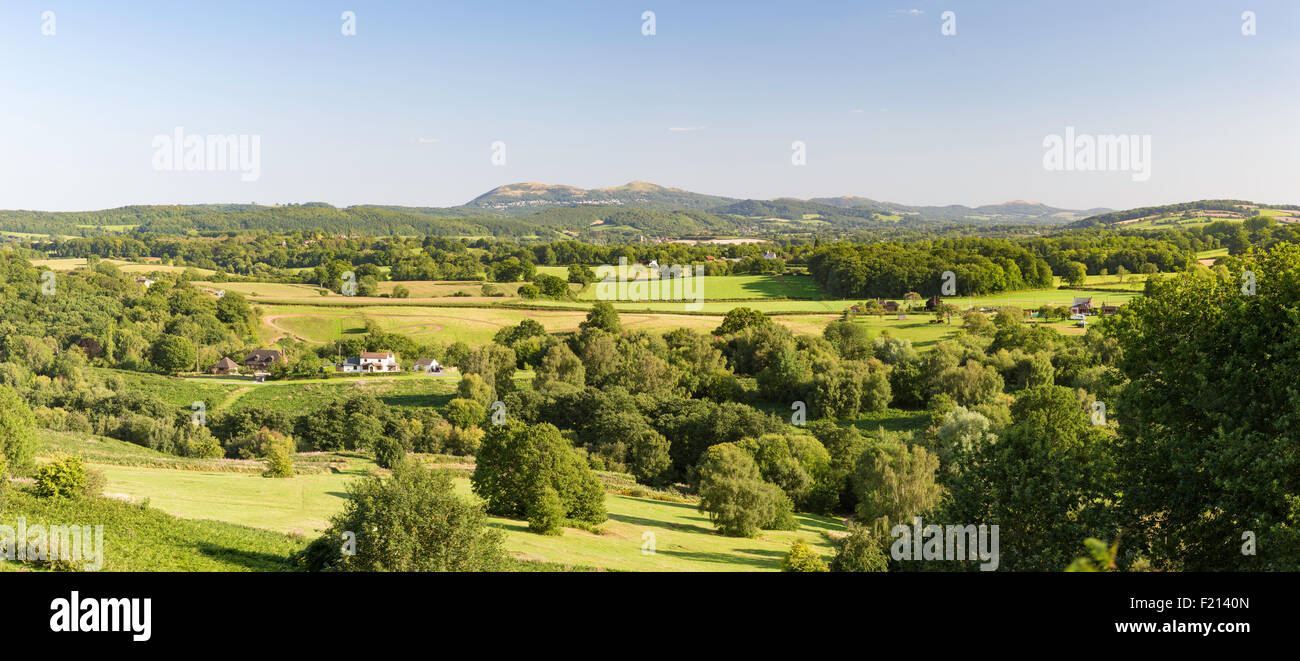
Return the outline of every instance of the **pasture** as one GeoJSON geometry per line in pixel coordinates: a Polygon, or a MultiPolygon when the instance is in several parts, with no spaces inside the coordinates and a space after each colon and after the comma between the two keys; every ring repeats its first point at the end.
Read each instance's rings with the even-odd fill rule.
{"type": "MultiPolygon", "coordinates": [[[[111,508],[131,508],[157,518],[164,511],[224,539],[236,533],[248,538],[248,547],[209,541],[212,556],[235,549],[251,549],[274,555],[286,555],[302,546],[327,526],[329,518],[343,507],[347,483],[377,469],[363,454],[331,453],[329,457],[346,465],[340,472],[324,472],[273,480],[250,472],[187,470],[134,465],[136,451],[122,451],[133,456],[118,463],[107,463],[99,440],[67,437],[56,450],[76,453],[76,444],[85,444],[88,459],[107,476],[106,492],[119,499],[149,500],[150,511],[105,499],[111,508]]],[[[836,519],[798,514],[798,531],[764,531],[754,538],[731,538],[716,534],[706,515],[699,513],[694,503],[672,502],[612,493],[605,495],[609,518],[595,533],[567,527],[561,537],[531,534],[523,521],[491,517],[490,524],[504,532],[507,551],[519,561],[626,571],[750,571],[775,570],[794,539],[804,539],[828,559],[833,552],[828,536],[843,532],[844,526],[836,519]],[[642,552],[646,532],[654,535],[655,553],[642,552]]],[[[467,472],[473,465],[457,463],[455,482],[458,492],[473,498],[467,472]]],[[[277,568],[273,558],[259,558],[258,568],[277,568]]],[[[165,563],[139,568],[168,569],[176,565],[165,563]]],[[[39,451],[47,456],[55,449],[47,442],[39,451]]]]}
{"type": "MultiPolygon", "coordinates": [[[[818,299],[828,298],[827,293],[817,285],[810,276],[800,275],[730,275],[726,276],[703,276],[691,287],[698,287],[698,291],[705,300],[739,300],[783,298],[818,299]]],[[[585,301],[597,301],[597,285],[593,284],[584,291],[580,298],[585,301]]]]}
{"type": "MultiPolygon", "coordinates": [[[[187,266],[168,265],[157,262],[138,263],[130,261],[115,259],[105,259],[101,261],[116,265],[120,270],[126,273],[139,273],[143,274],[159,272],[166,273],[180,273],[190,269],[206,276],[214,274],[213,270],[187,266]]],[[[43,267],[55,271],[70,271],[87,266],[87,260],[83,258],[54,258],[48,259],[31,260],[32,265],[39,269],[43,267]]]]}

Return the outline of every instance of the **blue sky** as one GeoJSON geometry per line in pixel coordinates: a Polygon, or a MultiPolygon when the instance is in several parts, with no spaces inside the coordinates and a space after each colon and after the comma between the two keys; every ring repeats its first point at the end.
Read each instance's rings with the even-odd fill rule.
{"type": "Polygon", "coordinates": [[[0,4],[0,208],[79,210],[138,204],[218,202],[455,205],[502,184],[528,180],[598,188],[640,179],[705,193],[754,198],[854,195],[914,204],[986,204],[1021,198],[1069,208],[1120,207],[1222,197],[1300,204],[1300,3],[1289,0],[1043,1],[670,2],[662,0],[564,2],[25,2],[0,4]],[[152,138],[178,127],[189,133],[260,135],[262,171],[256,181],[242,182],[238,173],[156,171],[152,138]],[[1071,126],[1080,134],[1151,135],[1151,178],[1138,183],[1126,172],[1050,172],[1043,169],[1043,139],[1071,126]],[[791,165],[791,142],[807,145],[807,166],[791,165]],[[956,12],[956,35],[940,34],[943,11],[956,12]],[[356,14],[356,36],[341,35],[343,11],[356,14]],[[1257,35],[1242,36],[1243,11],[1255,12],[1257,35]],[[506,144],[506,165],[491,165],[493,141],[506,144]],[[642,12],[654,11],[656,35],[642,35],[642,12]],[[42,35],[44,11],[54,11],[55,35],[42,35]]]}

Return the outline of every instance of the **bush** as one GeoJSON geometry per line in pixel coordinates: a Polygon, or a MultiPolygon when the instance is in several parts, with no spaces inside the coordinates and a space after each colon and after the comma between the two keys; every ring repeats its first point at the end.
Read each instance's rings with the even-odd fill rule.
{"type": "Polygon", "coordinates": [[[215,459],[225,457],[225,451],[219,440],[210,433],[206,427],[202,427],[195,437],[191,438],[188,444],[188,457],[207,459],[215,459]]]}
{"type": "Polygon", "coordinates": [[[332,520],[330,528],[318,539],[290,560],[297,566],[308,571],[391,571],[414,572],[452,571],[501,571],[507,567],[501,532],[489,528],[482,507],[456,494],[451,477],[444,471],[429,470],[410,458],[396,465],[390,478],[371,475],[348,486],[348,503],[332,520]],[[354,554],[345,555],[343,547],[347,541],[355,541],[354,554]]]}
{"type": "Polygon", "coordinates": [[[405,456],[406,450],[399,440],[389,436],[385,436],[378,439],[373,445],[373,450],[376,463],[383,468],[393,468],[399,464],[405,456]]]}
{"type": "Polygon", "coordinates": [[[446,449],[453,454],[464,456],[471,455],[476,455],[486,434],[480,427],[459,428],[451,427],[445,443],[446,449]]]}
{"type": "Polygon", "coordinates": [[[837,542],[837,553],[830,565],[830,572],[884,572],[888,570],[888,559],[880,539],[866,526],[851,526],[849,535],[837,542]]]}
{"type": "Polygon", "coordinates": [[[264,427],[259,433],[262,448],[267,468],[263,474],[264,477],[286,478],[294,476],[294,453],[296,448],[292,439],[284,435],[264,427]]]}
{"type": "Polygon", "coordinates": [[[541,484],[532,495],[531,499],[526,508],[526,516],[530,530],[538,534],[557,535],[563,534],[561,528],[565,513],[564,506],[557,491],[548,484],[541,484]]]}
{"type": "Polygon", "coordinates": [[[821,558],[808,544],[801,540],[796,540],[782,561],[782,572],[826,572],[830,570],[821,558]]]}
{"type": "Polygon", "coordinates": [[[484,422],[488,411],[483,405],[472,399],[457,397],[448,403],[444,413],[445,417],[457,428],[464,429],[477,426],[484,422]]]}
{"type": "Polygon", "coordinates": [[[515,420],[503,425],[493,426],[487,434],[476,456],[476,467],[471,479],[474,491],[487,502],[487,512],[513,518],[528,518],[533,511],[539,511],[532,503],[544,495],[546,486],[552,488],[560,499],[564,519],[596,525],[606,520],[603,488],[581,454],[577,452],[553,425],[546,423],[529,426],[515,420]]]}
{"type": "MultiPolygon", "coordinates": [[[[70,498],[79,496],[84,494],[89,483],[85,466],[80,457],[61,457],[38,468],[35,474],[35,494],[44,498],[70,498]]],[[[102,482],[98,487],[102,489],[102,482]]]]}

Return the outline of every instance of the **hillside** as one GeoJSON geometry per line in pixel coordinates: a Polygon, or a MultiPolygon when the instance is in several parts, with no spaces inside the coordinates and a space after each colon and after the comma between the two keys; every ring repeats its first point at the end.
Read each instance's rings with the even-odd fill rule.
{"type": "Polygon", "coordinates": [[[1300,216],[1300,206],[1260,204],[1245,200],[1222,199],[1218,200],[1203,200],[1114,211],[1090,216],[1070,224],[1070,228],[1116,227],[1141,228],[1152,226],[1185,224],[1189,221],[1202,223],[1214,220],[1238,220],[1257,215],[1270,215],[1282,220],[1300,216]]]}
{"type": "Polygon", "coordinates": [[[364,204],[340,208],[321,202],[279,205],[243,204],[137,205],[102,210],[67,212],[0,210],[0,231],[21,235],[95,236],[133,232],[155,234],[209,234],[256,231],[299,231],[337,234],[472,237],[492,236],[508,239],[543,239],[580,238],[600,242],[648,237],[745,236],[817,232],[889,231],[960,226],[975,228],[1000,226],[1057,225],[1106,210],[1071,211],[1029,202],[1014,202],[972,208],[960,205],[915,207],[851,196],[811,199],[739,200],[636,181],[619,186],[591,189],[531,182],[502,185],[458,207],[414,207],[364,204]]]}
{"type": "MultiPolygon", "coordinates": [[[[6,522],[25,518],[27,525],[85,525],[93,523],[103,526],[103,571],[143,571],[285,571],[289,569],[288,556],[304,547],[308,540],[302,537],[220,521],[182,519],[142,504],[136,504],[113,498],[41,499],[22,489],[11,488],[0,508],[6,522]]],[[[42,568],[38,566],[0,561],[0,572],[42,568]]]]}
{"type": "Polygon", "coordinates": [[[642,181],[636,181],[620,186],[586,190],[571,186],[526,182],[500,186],[459,207],[467,212],[481,212],[485,210],[512,215],[529,214],[542,208],[587,205],[663,210],[702,210],[722,206],[735,200],[729,198],[695,193],[675,188],[669,188],[642,181]]]}

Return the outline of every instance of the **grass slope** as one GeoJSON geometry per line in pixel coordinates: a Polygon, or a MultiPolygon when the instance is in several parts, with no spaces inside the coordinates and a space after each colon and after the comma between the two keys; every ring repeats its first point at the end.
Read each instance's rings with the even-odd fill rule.
{"type": "MultiPolygon", "coordinates": [[[[825,534],[844,531],[838,520],[799,514],[799,531],[766,531],[751,539],[725,537],[715,533],[706,515],[699,513],[694,505],[607,493],[606,502],[610,517],[598,534],[570,528],[561,536],[544,536],[528,532],[525,522],[493,517],[489,523],[505,532],[507,549],[530,570],[550,570],[576,567],[628,571],[746,571],[779,569],[780,561],[794,539],[803,539],[828,557],[833,551],[825,534]],[[655,554],[642,553],[643,535],[648,532],[655,536],[655,554]]],[[[250,538],[248,547],[211,541],[205,549],[249,549],[252,555],[272,565],[267,548],[296,550],[299,536],[309,539],[326,527],[329,517],[343,507],[347,483],[374,469],[374,464],[360,454],[329,455],[347,462],[342,471],[302,475],[287,479],[270,479],[247,473],[173,469],[142,465],[94,464],[107,475],[106,492],[139,500],[148,498],[152,508],[206,525],[216,521],[274,531],[272,539],[285,539],[283,547],[271,547],[268,542],[250,538]]],[[[137,451],[81,441],[91,447],[83,455],[104,462],[103,451],[117,451],[136,457],[137,451]]],[[[460,464],[455,481],[458,492],[472,495],[465,464],[460,464]]],[[[76,452],[75,439],[59,444],[58,451],[76,452]]],[[[53,453],[53,446],[45,445],[40,453],[53,453]]],[[[181,569],[165,561],[158,567],[181,569]]],[[[134,507],[114,502],[114,507],[134,507]]],[[[133,567],[156,569],[147,564],[133,567]]]]}
{"type": "MultiPolygon", "coordinates": [[[[16,526],[19,518],[25,519],[27,525],[102,525],[104,562],[102,571],[285,571],[287,556],[306,546],[307,539],[225,522],[185,520],[159,510],[109,498],[41,499],[22,489],[10,488],[0,507],[0,522],[16,526]]],[[[0,560],[0,572],[40,569],[32,565],[0,560]]]]}

